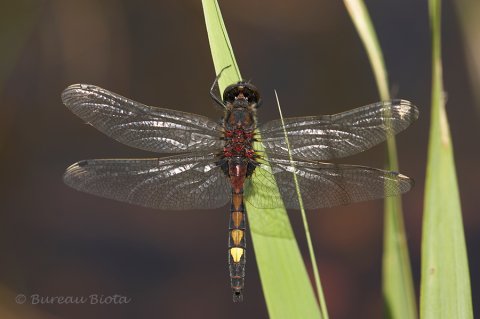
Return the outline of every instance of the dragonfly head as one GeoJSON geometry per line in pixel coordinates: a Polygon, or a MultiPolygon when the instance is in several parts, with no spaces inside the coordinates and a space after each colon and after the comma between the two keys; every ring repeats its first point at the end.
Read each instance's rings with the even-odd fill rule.
{"type": "Polygon", "coordinates": [[[262,101],[259,92],[255,86],[245,81],[241,81],[231,85],[226,88],[223,94],[223,100],[226,104],[230,104],[234,107],[251,107],[256,108],[260,107],[262,101]]]}

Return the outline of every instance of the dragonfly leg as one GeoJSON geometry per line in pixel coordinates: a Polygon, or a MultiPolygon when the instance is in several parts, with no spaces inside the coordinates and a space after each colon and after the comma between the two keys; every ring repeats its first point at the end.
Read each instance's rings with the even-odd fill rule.
{"type": "Polygon", "coordinates": [[[221,97],[215,95],[214,91],[215,87],[218,83],[218,81],[223,71],[232,66],[230,65],[223,68],[216,77],[211,87],[210,91],[210,95],[212,98],[217,104],[223,108],[225,108],[224,102],[223,102],[221,97]]]}

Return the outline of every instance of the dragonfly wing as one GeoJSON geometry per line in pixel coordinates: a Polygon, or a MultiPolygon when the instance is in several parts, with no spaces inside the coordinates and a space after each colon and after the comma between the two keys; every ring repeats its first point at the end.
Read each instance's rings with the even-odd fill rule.
{"type": "Polygon", "coordinates": [[[105,134],[120,142],[130,146],[149,151],[164,153],[177,153],[195,151],[215,151],[222,148],[223,144],[220,139],[222,130],[221,126],[212,120],[204,116],[167,109],[148,106],[121,96],[96,86],[83,84],[73,84],[62,92],[62,101],[72,112],[105,134]]]}
{"type": "Polygon", "coordinates": [[[331,207],[397,195],[407,192],[413,187],[414,183],[412,179],[399,173],[368,167],[352,165],[344,165],[310,161],[294,160],[293,165],[287,157],[271,157],[269,166],[261,165],[256,168],[246,191],[246,199],[256,207],[267,208],[279,207],[283,201],[287,208],[300,209],[293,172],[295,172],[305,208],[311,209],[331,207]],[[276,186],[281,196],[272,195],[276,186]]]}
{"type": "MultiPolygon", "coordinates": [[[[291,150],[293,156],[310,160],[326,160],[345,157],[364,151],[386,140],[388,134],[396,134],[405,129],[418,118],[418,109],[408,101],[402,100],[392,100],[372,104],[334,115],[329,115],[293,118],[285,118],[285,128],[287,132],[291,150]]],[[[280,120],[274,120],[259,127],[261,139],[267,154],[288,155],[283,126],[280,120]]]]}
{"type": "Polygon", "coordinates": [[[196,209],[209,209],[223,206],[230,200],[230,184],[220,168],[215,162],[217,158],[214,154],[187,155],[148,159],[97,159],[81,161],[70,166],[64,174],[64,183],[78,190],[108,198],[152,208],[173,210],[196,209]]]}

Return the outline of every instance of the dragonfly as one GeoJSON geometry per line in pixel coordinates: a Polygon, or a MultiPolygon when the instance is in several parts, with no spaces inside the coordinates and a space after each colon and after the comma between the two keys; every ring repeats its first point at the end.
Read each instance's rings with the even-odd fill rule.
{"type": "Polygon", "coordinates": [[[246,257],[246,201],[258,208],[285,207],[289,209],[299,209],[300,203],[294,180],[295,173],[304,208],[309,209],[330,207],[403,194],[414,186],[414,180],[397,172],[362,166],[330,163],[325,161],[346,157],[367,150],[406,128],[418,118],[418,108],[408,101],[399,99],[374,103],[338,114],[300,117],[277,120],[257,125],[256,112],[263,103],[259,91],[252,83],[244,81],[232,84],[225,89],[222,96],[215,93],[221,71],[210,88],[210,96],[224,111],[222,121],[216,121],[204,116],[170,109],[148,106],[93,85],[75,84],[68,87],[62,92],[62,101],[74,114],[106,135],[126,145],[155,153],[171,153],[176,155],[143,159],[92,159],[79,161],[66,169],[63,179],[66,184],[78,190],[103,197],[146,207],[165,210],[213,209],[230,204],[228,232],[228,263],[233,302],[243,301],[246,257]]]}

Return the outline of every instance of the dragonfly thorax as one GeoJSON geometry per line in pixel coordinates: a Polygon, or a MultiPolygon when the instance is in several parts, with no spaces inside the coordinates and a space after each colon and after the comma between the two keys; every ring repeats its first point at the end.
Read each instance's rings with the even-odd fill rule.
{"type": "Polygon", "coordinates": [[[255,124],[255,111],[248,108],[233,108],[231,109],[226,109],[224,121],[225,129],[232,131],[238,129],[242,129],[248,131],[253,131],[255,124]]]}
{"type": "Polygon", "coordinates": [[[230,130],[226,129],[224,133],[225,146],[224,147],[224,157],[230,158],[234,158],[236,157],[240,158],[251,159],[255,158],[255,152],[253,149],[252,144],[254,140],[254,134],[252,130],[245,130],[240,128],[236,128],[238,129],[230,130]]]}

